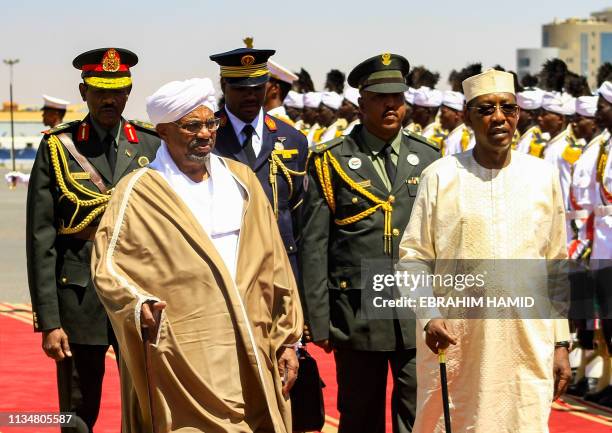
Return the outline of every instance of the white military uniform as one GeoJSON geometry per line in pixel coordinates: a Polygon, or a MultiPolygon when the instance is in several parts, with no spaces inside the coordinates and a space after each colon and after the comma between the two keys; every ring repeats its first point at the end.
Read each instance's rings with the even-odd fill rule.
{"type": "Polygon", "coordinates": [[[463,152],[472,149],[475,145],[475,136],[471,128],[462,123],[450,132],[444,141],[444,156],[463,152]]]}
{"type": "Polygon", "coordinates": [[[573,225],[577,231],[575,238],[569,245],[569,257],[574,258],[579,258],[586,248],[592,248],[594,233],[594,208],[598,205],[597,186],[597,165],[601,152],[601,148],[610,140],[610,133],[605,130],[590,141],[584,149],[582,154],[573,167],[573,174],[570,189],[570,203],[571,209],[566,215],[566,220],[573,221],[573,225]]]}

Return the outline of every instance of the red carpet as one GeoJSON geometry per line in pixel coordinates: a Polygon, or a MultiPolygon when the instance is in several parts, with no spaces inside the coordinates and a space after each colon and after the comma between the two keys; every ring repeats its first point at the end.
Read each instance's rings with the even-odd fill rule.
{"type": "MultiPolygon", "coordinates": [[[[31,312],[1,313],[14,308],[28,309],[28,306],[0,304],[0,378],[0,412],[18,411],[23,412],[56,412],[58,405],[57,393],[55,386],[55,367],[53,362],[44,355],[40,346],[40,335],[32,333],[31,312]]],[[[550,422],[551,433],[597,433],[612,432],[612,411],[585,404],[579,400],[569,398],[563,402],[555,403],[550,422]]],[[[115,361],[109,356],[107,360],[107,370],[100,416],[95,429],[95,433],[118,433],[120,429],[120,413],[119,380],[115,361]]],[[[313,345],[308,345],[309,352],[317,359],[322,376],[327,386],[324,391],[326,405],[327,423],[323,430],[326,433],[336,433],[339,415],[336,406],[336,396],[335,369],[333,356],[325,353],[313,345]]],[[[59,428],[24,427],[20,428],[0,426],[0,433],[59,433],[59,428]]],[[[392,431],[388,415],[387,431],[392,431]]]]}

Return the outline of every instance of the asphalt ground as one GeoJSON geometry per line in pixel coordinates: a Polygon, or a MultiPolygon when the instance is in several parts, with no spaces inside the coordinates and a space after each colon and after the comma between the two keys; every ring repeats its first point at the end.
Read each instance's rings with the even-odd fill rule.
{"type": "Polygon", "coordinates": [[[0,302],[29,303],[30,299],[27,284],[26,256],[25,247],[25,230],[27,185],[20,184],[14,189],[10,189],[4,179],[4,175],[10,170],[0,167],[0,302]]]}

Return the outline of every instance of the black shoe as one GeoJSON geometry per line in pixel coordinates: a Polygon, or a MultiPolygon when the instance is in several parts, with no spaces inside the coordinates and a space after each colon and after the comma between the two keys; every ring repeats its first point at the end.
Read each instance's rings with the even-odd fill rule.
{"type": "Polygon", "coordinates": [[[589,382],[588,378],[584,377],[576,383],[569,386],[566,392],[567,394],[580,397],[584,396],[589,390],[589,382]]]}
{"type": "Polygon", "coordinates": [[[602,390],[598,392],[585,394],[584,399],[586,401],[597,403],[598,403],[604,398],[609,399],[607,398],[612,398],[612,386],[608,386],[602,390]]]}
{"type": "Polygon", "coordinates": [[[605,407],[612,408],[612,396],[605,396],[607,397],[603,397],[596,403],[598,404],[605,407]]]}

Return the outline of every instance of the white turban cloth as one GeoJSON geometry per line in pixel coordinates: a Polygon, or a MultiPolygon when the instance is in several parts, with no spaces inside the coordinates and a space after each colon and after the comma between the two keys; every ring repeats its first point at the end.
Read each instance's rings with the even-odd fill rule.
{"type": "Polygon", "coordinates": [[[350,103],[357,107],[359,106],[358,102],[360,95],[359,90],[355,88],[347,85],[343,93],[344,99],[348,100],[350,103]]]}
{"type": "Polygon", "coordinates": [[[442,92],[438,90],[424,86],[419,88],[415,91],[414,98],[414,105],[425,107],[429,107],[433,108],[442,105],[442,92]]]}
{"type": "Polygon", "coordinates": [[[409,104],[412,105],[414,105],[414,100],[416,89],[409,87],[409,89],[404,92],[405,101],[409,104]]]}
{"type": "Polygon", "coordinates": [[[612,82],[608,81],[605,81],[600,87],[598,90],[598,94],[602,96],[607,102],[612,104],[612,82]]]}
{"type": "Polygon", "coordinates": [[[304,108],[304,95],[300,93],[290,90],[287,95],[283,102],[283,106],[295,108],[302,109],[304,108]]]}
{"type": "Polygon", "coordinates": [[[443,94],[443,99],[442,104],[454,110],[458,111],[462,111],[464,107],[465,98],[463,94],[459,92],[451,91],[445,91],[443,94]]]}
{"type": "Polygon", "coordinates": [[[322,98],[321,103],[326,106],[334,110],[338,110],[340,107],[344,98],[336,92],[331,91],[327,91],[322,93],[322,98]]]}
{"type": "Polygon", "coordinates": [[[597,106],[598,96],[581,96],[576,99],[576,113],[581,116],[590,118],[594,118],[597,110],[597,106]]]}
{"type": "Polygon", "coordinates": [[[516,97],[517,103],[521,109],[528,110],[534,110],[542,108],[542,102],[544,91],[538,88],[534,88],[517,93],[516,97]]]}
{"type": "Polygon", "coordinates": [[[167,123],[174,122],[201,106],[209,107],[213,112],[217,111],[216,97],[214,87],[212,81],[208,78],[194,78],[183,81],[173,81],[163,85],[152,95],[146,99],[146,108],[150,121],[155,125],[162,123],[167,123]]]}
{"type": "Polygon", "coordinates": [[[542,107],[544,110],[562,115],[567,115],[567,116],[575,114],[576,103],[575,98],[570,95],[566,93],[554,92],[545,92],[543,96],[542,107]]]}
{"type": "Polygon", "coordinates": [[[321,103],[322,99],[322,93],[320,92],[308,92],[304,94],[304,96],[303,103],[304,101],[304,107],[311,108],[318,108],[321,103]]]}

